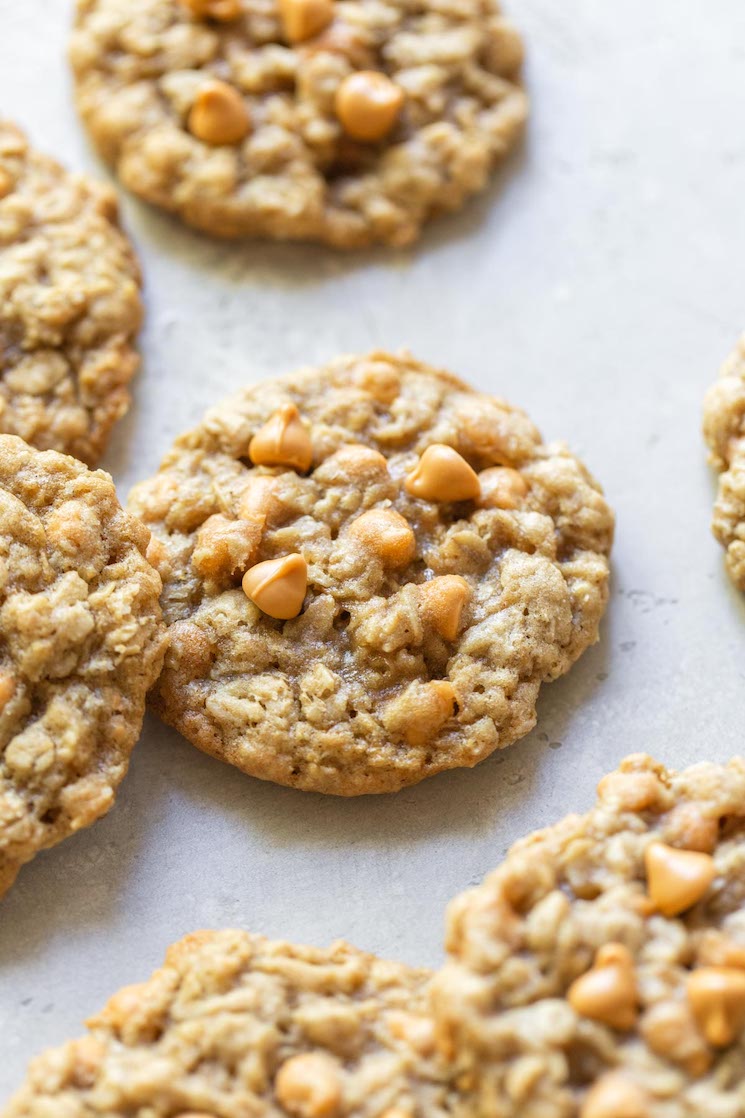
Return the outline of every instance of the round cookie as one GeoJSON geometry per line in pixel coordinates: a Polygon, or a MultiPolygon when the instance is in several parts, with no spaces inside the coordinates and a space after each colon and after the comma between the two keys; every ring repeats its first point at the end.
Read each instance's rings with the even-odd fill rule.
{"type": "Polygon", "coordinates": [[[378,4],[365,0],[77,0],[77,18],[70,48],[79,110],[99,149],[126,187],[150,202],[179,215],[187,223],[216,236],[314,240],[349,249],[376,243],[402,246],[414,241],[429,218],[459,208],[466,197],[482,188],[492,167],[516,144],[527,114],[527,100],[518,80],[523,51],[518,35],[502,17],[497,0],[425,0],[415,5],[403,0],[378,4]]]}
{"type": "Polygon", "coordinates": [[[531,730],[540,683],[561,675],[596,637],[606,600],[613,517],[594,480],[562,444],[545,445],[525,414],[409,357],[378,353],[337,358],[328,365],[250,387],[208,413],[199,427],[178,439],[155,477],[135,487],[128,506],[155,534],[164,586],[162,602],[172,641],[153,701],[158,714],[200,748],[250,774],[298,788],[342,795],[393,791],[444,769],[472,765],[531,730]]]}
{"type": "Polygon", "coordinates": [[[519,841],[484,883],[453,901],[449,911],[447,944],[451,959],[432,985],[440,1048],[457,1062],[468,1115],[477,1118],[694,1118],[704,1115],[733,1118],[745,1113],[745,760],[736,758],[727,765],[700,764],[679,773],[670,772],[645,755],[633,755],[600,782],[596,807],[519,841]]]}
{"type": "Polygon", "coordinates": [[[102,472],[89,472],[81,463],[52,451],[37,452],[15,437],[0,434],[0,895],[10,887],[20,867],[40,850],[53,845],[108,812],[141,728],[146,694],[162,664],[166,636],[158,600],[162,582],[144,556],[150,533],[120,508],[111,479],[102,472]]]}
{"type": "Polygon", "coordinates": [[[135,1114],[158,1118],[211,1118],[255,1115],[264,1118],[444,1118],[451,1113],[452,1096],[436,1053],[427,997],[429,972],[383,961],[340,942],[325,950],[300,947],[230,930],[191,934],[168,950],[164,966],[144,983],[121,990],[89,1024],[87,1037],[45,1054],[32,1063],[26,1083],[10,1103],[4,1118],[43,1118],[64,1114],[65,1118],[125,1118],[135,1114]]]}
{"type": "Polygon", "coordinates": [[[32,150],[23,134],[13,125],[0,119],[0,433],[16,434],[40,449],[55,449],[94,465],[102,453],[113,423],[127,411],[130,400],[128,385],[140,364],[133,343],[142,318],[139,268],[131,246],[117,225],[117,200],[112,190],[83,176],[68,173],[53,160],[32,150]]]}
{"type": "Polygon", "coordinates": [[[712,527],[715,536],[726,550],[726,565],[733,582],[741,589],[745,589],[745,335],[724,364],[718,380],[707,393],[704,406],[704,434],[711,451],[711,462],[720,472],[717,498],[715,503],[712,527]]]}

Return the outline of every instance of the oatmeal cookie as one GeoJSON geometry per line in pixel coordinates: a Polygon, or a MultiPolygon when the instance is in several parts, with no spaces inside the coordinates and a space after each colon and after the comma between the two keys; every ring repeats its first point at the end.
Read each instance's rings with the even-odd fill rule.
{"type": "Polygon", "coordinates": [[[396,790],[441,770],[474,764],[532,729],[540,682],[559,677],[595,638],[607,595],[613,517],[592,477],[562,444],[545,445],[524,413],[404,354],[339,357],[326,366],[250,387],[211,411],[197,428],[178,439],[155,477],[135,487],[128,506],[155,534],[164,586],[162,601],[171,639],[164,672],[153,695],[156,711],[198,747],[252,775],[295,787],[343,795],[396,790]]]}
{"type": "Polygon", "coordinates": [[[91,1022],[88,1036],[42,1056],[31,1065],[27,1081],[5,1112],[5,1118],[84,1118],[146,1115],[150,1118],[259,1118],[444,1118],[451,1113],[451,1091],[435,1052],[433,1024],[428,1012],[427,990],[430,973],[383,961],[340,942],[326,950],[300,947],[230,930],[192,934],[169,949],[164,966],[144,983],[121,990],[91,1022]]]}
{"type": "Polygon", "coordinates": [[[162,581],[144,556],[150,533],[120,508],[111,479],[102,472],[92,473],[74,459],[49,451],[37,452],[15,437],[0,434],[0,895],[11,885],[20,867],[40,850],[53,845],[103,815],[113,804],[114,790],[123,777],[142,722],[146,694],[161,666],[166,638],[158,600],[162,581]]]}
{"type": "Polygon", "coordinates": [[[519,37],[502,16],[495,0],[204,0],[79,0],[71,50],[79,110],[102,154],[128,189],[204,231],[224,238],[255,237],[314,240],[349,249],[376,243],[409,245],[432,216],[459,208],[466,197],[482,188],[492,167],[515,145],[527,115],[527,100],[518,80],[523,51],[519,37]]]}
{"type": "Polygon", "coordinates": [[[139,364],[133,341],[141,323],[140,274],[132,247],[117,225],[117,202],[112,190],[85,177],[68,173],[53,160],[32,150],[23,134],[13,125],[0,119],[0,433],[16,434],[37,447],[68,453],[92,465],[100,458],[113,423],[127,411],[130,399],[128,386],[139,364]]]}
{"type": "Polygon", "coordinates": [[[680,773],[670,772],[647,756],[634,754],[600,782],[596,806],[584,816],[572,816],[517,843],[484,883],[453,901],[449,912],[447,944],[451,958],[432,986],[440,1049],[457,1060],[469,1115],[480,1118],[740,1118],[745,1112],[745,759],[735,759],[727,765],[699,764],[680,773]]]}
{"type": "Polygon", "coordinates": [[[711,451],[710,460],[720,473],[717,499],[715,504],[712,527],[715,536],[726,550],[726,566],[733,581],[740,589],[745,590],[745,335],[723,366],[719,378],[706,395],[704,409],[704,434],[711,451]]]}

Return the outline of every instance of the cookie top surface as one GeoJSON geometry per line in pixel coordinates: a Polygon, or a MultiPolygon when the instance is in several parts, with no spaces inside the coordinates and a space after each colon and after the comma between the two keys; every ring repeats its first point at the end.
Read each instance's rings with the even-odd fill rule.
{"type": "Polygon", "coordinates": [[[723,365],[718,379],[707,394],[704,406],[704,434],[711,451],[711,461],[720,472],[712,525],[714,534],[726,550],[726,565],[731,578],[739,588],[745,590],[745,335],[723,365]]]}
{"type": "Polygon", "coordinates": [[[157,475],[135,488],[128,504],[159,541],[164,613],[172,635],[164,673],[153,696],[158,713],[199,747],[253,775],[295,787],[344,795],[395,790],[444,769],[473,764],[532,728],[540,683],[563,673],[595,637],[606,600],[613,515],[584,467],[561,445],[546,446],[525,414],[405,355],[342,356],[328,365],[250,387],[208,413],[200,427],[178,439],[157,475]]]}
{"type": "Polygon", "coordinates": [[[458,208],[466,196],[482,188],[491,167],[514,145],[526,117],[527,101],[517,79],[522,57],[520,38],[501,16],[497,0],[223,0],[79,0],[71,50],[79,109],[98,147],[128,188],[204,231],[223,237],[259,236],[320,241],[351,248],[379,242],[402,246],[416,239],[424,222],[434,214],[458,208]]]}
{"type": "Polygon", "coordinates": [[[14,436],[0,436],[0,894],[11,884],[20,866],[39,850],[52,845],[104,814],[113,803],[113,792],[124,774],[143,719],[146,691],[154,681],[162,661],[166,636],[158,602],[161,580],[144,556],[150,533],[120,508],[111,479],[55,452],[36,452],[14,436]]]}
{"type": "Polygon", "coordinates": [[[724,766],[703,763],[680,773],[669,772],[645,755],[634,755],[599,783],[597,804],[587,815],[570,817],[517,843],[482,885],[454,900],[449,911],[448,943],[451,959],[434,983],[434,1008],[442,1047],[459,1060],[462,1081],[473,1089],[467,1112],[479,1118],[687,1118],[710,1113],[734,1118],[745,1109],[745,760],[737,759],[724,766]]]}
{"type": "Polygon", "coordinates": [[[18,128],[0,119],[0,432],[18,435],[40,449],[55,449],[94,465],[100,456],[112,425],[129,407],[128,385],[139,364],[133,341],[142,318],[139,269],[131,246],[118,227],[116,197],[110,189],[83,176],[70,174],[53,160],[34,151],[18,128]]]}
{"type": "Polygon", "coordinates": [[[41,1056],[31,1066],[27,1081],[5,1113],[5,1118],[65,1114],[65,1118],[146,1114],[152,1118],[232,1118],[239,1115],[286,1118],[442,1118],[451,1113],[451,1095],[435,1052],[434,1032],[427,1001],[428,972],[383,961],[339,942],[325,950],[294,946],[238,931],[197,932],[169,948],[164,965],[147,982],[121,990],[89,1024],[89,1036],[41,1056]]]}

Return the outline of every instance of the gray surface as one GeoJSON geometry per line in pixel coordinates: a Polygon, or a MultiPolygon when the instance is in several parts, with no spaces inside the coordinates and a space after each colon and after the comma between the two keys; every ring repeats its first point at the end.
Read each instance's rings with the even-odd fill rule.
{"type": "MultiPolygon", "coordinates": [[[[20,1081],[26,1062],[38,1049],[79,1033],[82,1019],[119,986],[148,975],[173,939],[199,926],[241,925],[276,936],[322,944],[337,936],[410,962],[439,962],[445,901],[488,869],[519,834],[588,804],[597,778],[630,750],[648,750],[674,765],[729,756],[742,746],[744,609],[726,581],[708,526],[713,486],[699,435],[701,396],[745,322],[745,129],[745,7],[740,0],[628,0],[623,5],[587,0],[511,0],[509,8],[529,36],[533,120],[528,142],[495,189],[460,216],[439,223],[415,252],[342,257],[311,248],[212,245],[129,200],[125,219],[142,254],[147,280],[148,319],[136,406],[118,430],[107,462],[122,492],[154,469],[173,438],[219,397],[242,383],[347,350],[405,345],[526,407],[547,435],[566,438],[600,477],[619,516],[612,602],[600,644],[541,698],[539,726],[526,740],[471,772],[450,773],[393,797],[343,802],[262,785],[203,756],[150,719],[115,809],[107,819],[30,864],[0,908],[0,1100],[20,1081]]],[[[29,128],[36,143],[78,167],[97,167],[74,116],[62,51],[69,5],[63,0],[0,0],[0,107],[29,128]]]]}

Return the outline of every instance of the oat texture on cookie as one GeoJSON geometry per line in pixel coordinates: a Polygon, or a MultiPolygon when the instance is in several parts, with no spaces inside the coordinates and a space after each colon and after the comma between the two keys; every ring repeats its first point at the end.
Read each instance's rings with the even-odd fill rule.
{"type": "Polygon", "coordinates": [[[544,444],[526,414],[408,356],[381,353],[345,358],[249,388],[209,412],[199,427],[178,439],[156,475],[134,489],[128,506],[154,533],[164,585],[162,601],[171,639],[163,675],[152,695],[156,711],[198,747],[252,775],[300,788],[344,795],[393,791],[442,770],[474,764],[532,729],[539,685],[562,674],[596,637],[607,594],[613,516],[593,478],[563,444],[544,444]]]}
{"type": "Polygon", "coordinates": [[[641,753],[628,758],[599,784],[597,804],[588,814],[572,816],[517,843],[483,884],[454,900],[449,910],[447,947],[451,958],[432,986],[439,1049],[454,1062],[468,1118],[698,1118],[702,1115],[740,1116],[745,1110],[745,761],[739,758],[725,765],[703,763],[676,774],[641,753]]]}
{"type": "Polygon", "coordinates": [[[79,0],[70,51],[80,112],[102,154],[130,190],[216,236],[316,240],[347,249],[378,243],[403,246],[415,240],[430,217],[459,208],[467,196],[483,188],[491,169],[516,144],[527,114],[527,100],[518,80],[523,48],[517,32],[503,17],[497,0],[386,0],[385,4],[363,0],[79,0]]]}
{"type": "Polygon", "coordinates": [[[339,942],[324,950],[271,941],[239,931],[197,932],[169,948],[164,965],[148,981],[119,991],[89,1024],[89,1035],[43,1055],[31,1065],[26,1082],[4,1112],[4,1118],[47,1118],[55,1113],[70,1118],[124,1118],[136,1114],[156,1118],[208,1118],[261,1114],[262,1118],[444,1118],[453,1113],[453,1098],[444,1067],[437,1057],[427,995],[429,972],[383,961],[339,942]]]}
{"type": "Polygon", "coordinates": [[[117,225],[117,201],[112,189],[82,176],[68,173],[53,160],[34,151],[16,126],[0,120],[0,433],[16,434],[40,449],[59,450],[94,465],[103,452],[111,427],[129,408],[129,384],[140,362],[133,344],[142,316],[139,268],[131,246],[117,225]]]}
{"type": "Polygon", "coordinates": [[[0,895],[11,885],[20,867],[34,856],[108,812],[140,731],[146,694],[161,667],[166,637],[159,604],[160,578],[145,557],[150,532],[120,508],[111,479],[53,451],[37,452],[14,436],[0,436],[0,895]]]}
{"type": "Polygon", "coordinates": [[[704,434],[710,449],[711,462],[720,473],[712,525],[714,535],[726,550],[726,566],[733,581],[740,589],[745,590],[745,335],[724,364],[719,377],[706,396],[704,408],[704,434]]]}

